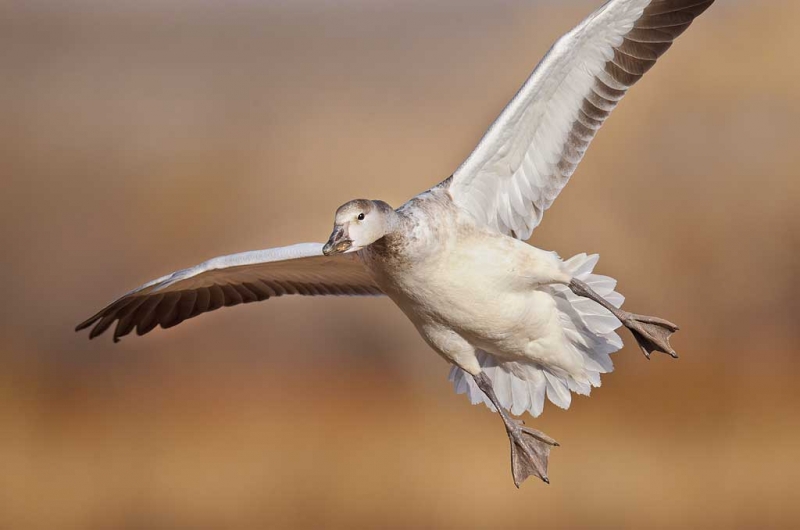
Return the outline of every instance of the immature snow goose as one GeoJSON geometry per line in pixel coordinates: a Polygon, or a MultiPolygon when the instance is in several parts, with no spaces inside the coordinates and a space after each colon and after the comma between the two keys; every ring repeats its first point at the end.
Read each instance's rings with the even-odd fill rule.
{"type": "Polygon", "coordinates": [[[135,329],[140,336],[159,325],[165,329],[207,311],[288,294],[317,295],[387,295],[399,306],[431,347],[453,365],[450,375],[456,391],[499,412],[511,443],[512,475],[517,487],[531,474],[547,482],[548,455],[555,440],[510,418],[526,411],[535,417],[541,413],[546,397],[561,408],[569,407],[572,392],[588,395],[592,386],[600,385],[600,374],[613,370],[609,355],[623,346],[615,330],[622,324],[631,331],[647,357],[655,350],[676,356],[668,341],[677,326],[665,320],[633,314],[619,308],[624,298],[614,291],[616,280],[592,273],[598,256],[579,255],[563,262],[557,255],[524,243],[568,180],[597,131],[626,92],[714,0],[611,0],[558,40],[460,168],[451,177],[395,210],[382,201],[354,200],[337,209],[333,231],[327,243],[310,243],[226,256],[162,277],[126,294],[78,326],[78,330],[92,326],[91,339],[117,322],[113,335],[115,342],[135,329]]]}

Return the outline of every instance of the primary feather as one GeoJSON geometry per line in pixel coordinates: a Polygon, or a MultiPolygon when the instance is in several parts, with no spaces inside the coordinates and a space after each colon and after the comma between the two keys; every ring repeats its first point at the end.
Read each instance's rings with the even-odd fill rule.
{"type": "Polygon", "coordinates": [[[709,7],[715,0],[611,0],[556,42],[519,91],[490,128],[472,153],[453,175],[449,188],[455,202],[468,211],[479,221],[505,234],[527,239],[570,178],[598,130],[628,90],[647,72],[697,16],[709,7]]]}

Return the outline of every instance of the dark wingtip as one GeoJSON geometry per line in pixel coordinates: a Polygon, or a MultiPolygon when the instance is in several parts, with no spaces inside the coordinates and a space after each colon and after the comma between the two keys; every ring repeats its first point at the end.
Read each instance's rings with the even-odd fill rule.
{"type": "Polygon", "coordinates": [[[89,336],[90,340],[106,332],[113,323],[120,318],[119,312],[129,306],[132,299],[129,297],[123,297],[110,304],[83,322],[77,325],[74,331],[78,332],[88,328],[94,325],[94,328],[90,331],[89,336]]]}
{"type": "Polygon", "coordinates": [[[91,326],[99,317],[100,316],[96,315],[78,324],[75,328],[75,332],[79,332],[91,326]]]}

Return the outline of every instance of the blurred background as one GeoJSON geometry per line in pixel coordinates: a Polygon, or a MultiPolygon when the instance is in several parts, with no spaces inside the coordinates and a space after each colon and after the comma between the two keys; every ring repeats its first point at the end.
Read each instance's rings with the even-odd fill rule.
{"type": "Polygon", "coordinates": [[[601,252],[598,272],[616,277],[632,311],[668,317],[683,327],[673,341],[682,358],[661,356],[647,362],[630,339],[592,399],[576,398],[568,412],[549,405],[534,424],[563,443],[551,456],[550,487],[532,480],[516,491],[511,480],[507,439],[498,418],[451,391],[447,365],[426,346],[403,315],[387,299],[286,298],[226,310],[114,345],[108,335],[91,342],[72,327],[114,298],[147,280],[217,255],[327,238],[336,206],[354,197],[381,198],[396,206],[453,173],[553,41],[600,4],[600,0],[550,1],[165,0],[0,1],[0,272],[4,281],[0,329],[0,529],[441,528],[797,528],[800,524],[800,423],[798,419],[800,208],[798,1],[719,0],[681,39],[617,110],[530,242],[568,257],[579,252],[601,252]]]}

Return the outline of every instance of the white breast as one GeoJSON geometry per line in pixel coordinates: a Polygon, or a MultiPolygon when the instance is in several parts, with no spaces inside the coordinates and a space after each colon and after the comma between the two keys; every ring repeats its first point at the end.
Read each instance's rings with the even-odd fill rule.
{"type": "Polygon", "coordinates": [[[551,295],[536,290],[538,286],[550,284],[555,281],[569,282],[570,277],[562,271],[560,259],[553,253],[543,251],[512,238],[480,227],[464,212],[441,205],[433,201],[418,206],[413,213],[415,222],[401,254],[377,256],[368,261],[375,272],[377,282],[423,333],[432,324],[444,326],[470,342],[473,346],[506,358],[523,356],[533,352],[551,355],[547,350],[553,341],[564,341],[551,295]],[[537,341],[543,345],[538,349],[530,345],[537,341]]]}

